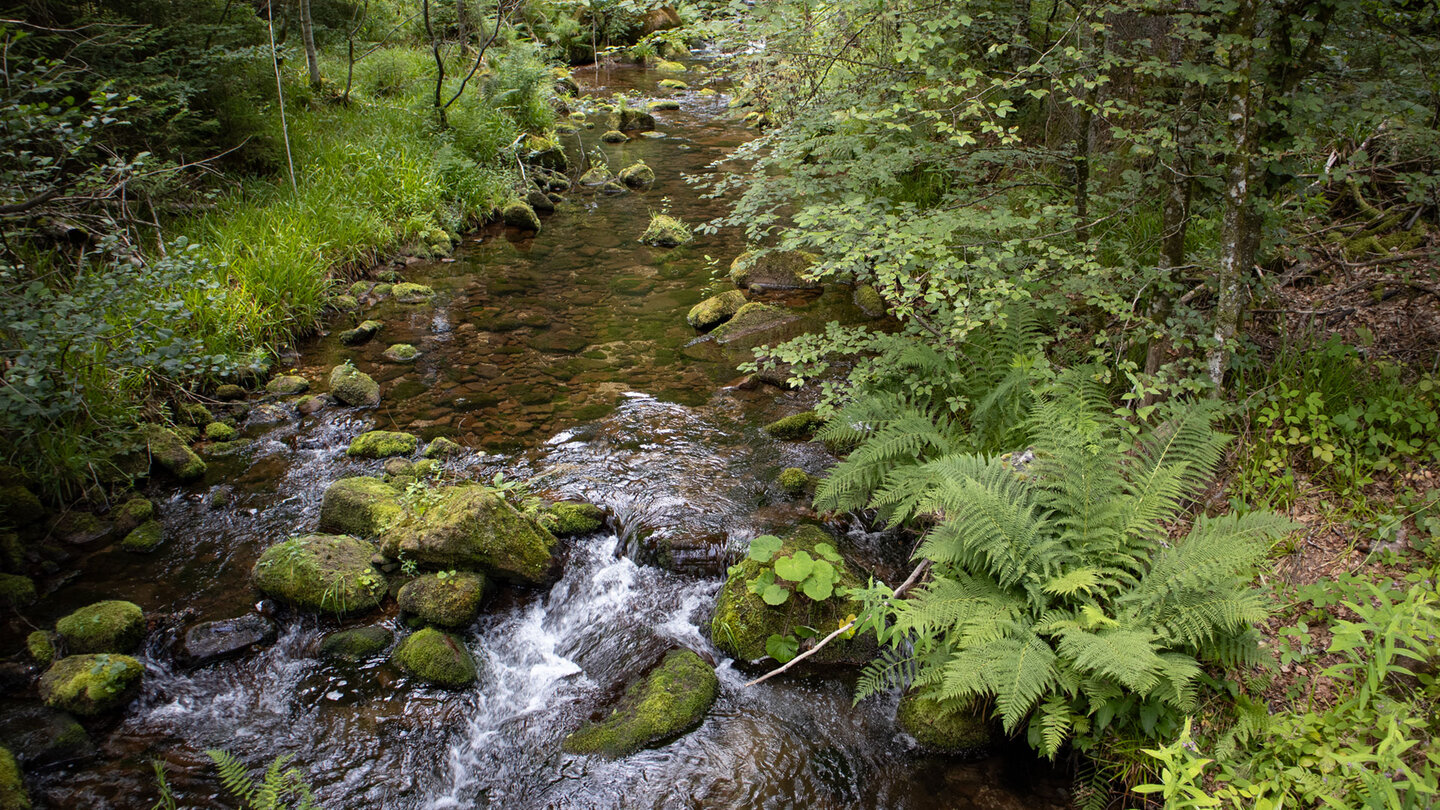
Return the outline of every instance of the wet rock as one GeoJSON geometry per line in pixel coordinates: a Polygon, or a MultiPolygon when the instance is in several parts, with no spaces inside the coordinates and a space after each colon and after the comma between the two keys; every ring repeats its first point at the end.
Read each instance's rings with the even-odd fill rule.
{"type": "Polygon", "coordinates": [[[883,299],[873,286],[867,284],[855,287],[852,298],[853,302],[868,318],[882,318],[886,313],[886,307],[883,299]]]}
{"type": "Polygon", "coordinates": [[[522,230],[536,232],[541,231],[541,223],[534,209],[524,201],[516,199],[506,204],[502,210],[501,215],[505,224],[522,230]]]}
{"type": "Polygon", "coordinates": [[[617,181],[612,180],[601,185],[597,190],[598,193],[606,195],[621,195],[629,193],[629,188],[617,181]]]}
{"type": "Polygon", "coordinates": [[[4,810],[29,810],[32,806],[23,781],[22,773],[14,755],[6,748],[0,748],[0,807],[4,810]]]}
{"type": "Polygon", "coordinates": [[[177,407],[176,419],[182,424],[193,426],[201,426],[214,420],[210,410],[200,403],[183,403],[177,407]]]}
{"type": "Polygon", "coordinates": [[[269,393],[282,396],[292,396],[301,394],[309,390],[310,384],[306,378],[298,375],[281,375],[270,380],[267,384],[266,389],[269,393]]]}
{"type": "Polygon", "coordinates": [[[362,538],[378,536],[401,512],[399,489],[372,477],[351,477],[338,480],[328,487],[323,497],[318,528],[325,533],[347,534],[362,538]]]}
{"type": "Polygon", "coordinates": [[[110,514],[115,530],[120,533],[127,533],[155,517],[155,507],[151,501],[143,497],[135,496],[119,506],[110,514]]]}
{"type": "Polygon", "coordinates": [[[404,639],[393,652],[391,658],[405,672],[425,682],[448,688],[462,688],[474,682],[478,675],[476,661],[461,639],[453,635],[434,628],[425,628],[404,639]]]}
{"type": "Polygon", "coordinates": [[[431,441],[427,446],[422,455],[428,459],[446,458],[461,455],[466,451],[462,445],[442,436],[431,441]]]}
{"type": "Polygon", "coordinates": [[[27,526],[45,518],[46,510],[36,495],[27,487],[19,483],[12,483],[0,487],[0,519],[18,528],[27,526]]]}
{"type": "Polygon", "coordinates": [[[299,414],[306,415],[312,415],[323,409],[326,403],[326,399],[322,396],[316,395],[308,395],[300,398],[294,404],[296,410],[299,414]]]}
{"type": "Polygon", "coordinates": [[[925,748],[940,753],[977,758],[988,753],[992,740],[988,724],[980,712],[912,692],[905,695],[900,701],[897,712],[897,724],[925,748]]]}
{"type": "Polygon", "coordinates": [[[797,498],[806,494],[812,484],[813,478],[802,469],[794,467],[783,469],[777,479],[781,488],[787,495],[797,498]]]}
{"type": "Polygon", "coordinates": [[[184,636],[183,655],[188,662],[197,666],[240,655],[271,643],[276,639],[278,632],[276,625],[266,617],[252,613],[240,617],[198,624],[190,628],[184,636]]]}
{"type": "Polygon", "coordinates": [[[163,541],[163,526],[159,521],[151,520],[142,524],[127,534],[120,544],[123,550],[134,553],[149,553],[155,550],[163,541]]]}
{"type": "Polygon", "coordinates": [[[34,582],[28,577],[11,574],[0,574],[0,603],[15,607],[29,605],[36,601],[37,593],[34,582]]]}
{"type": "Polygon", "coordinates": [[[256,587],[266,594],[301,608],[342,614],[368,611],[379,605],[387,591],[385,576],[373,567],[372,560],[377,548],[367,542],[345,535],[307,535],[287,540],[263,551],[252,572],[256,587]]]}
{"type": "Polygon", "coordinates": [[[388,557],[398,558],[402,555],[421,564],[446,569],[482,569],[499,578],[532,583],[544,582],[555,567],[554,553],[555,537],[519,513],[509,504],[480,485],[468,484],[438,488],[432,491],[433,502],[422,514],[406,513],[385,534],[384,551],[388,557]]]}
{"type": "Polygon", "coordinates": [[[392,293],[398,303],[411,304],[426,303],[433,298],[435,293],[431,287],[417,283],[403,282],[395,285],[392,289],[392,293]]]}
{"type": "Polygon", "coordinates": [[[740,254],[732,263],[729,276],[738,287],[760,290],[816,289],[823,287],[821,282],[805,279],[804,273],[814,261],[814,255],[798,251],[773,251],[762,253],[751,251],[740,254]]]}
{"type": "Polygon", "coordinates": [[[736,290],[731,290],[706,299],[695,305],[686,316],[687,323],[698,330],[708,330],[724,322],[734,316],[747,301],[743,292],[736,290]]]}
{"type": "Polygon", "coordinates": [[[143,610],[132,602],[120,600],[106,600],[88,605],[60,619],[56,624],[56,631],[64,642],[66,650],[71,653],[128,653],[138,647],[146,632],[146,624],[143,610]]]}
{"type": "Polygon", "coordinates": [[[658,82],[658,86],[670,89],[681,90],[685,90],[689,89],[689,85],[685,82],[681,80],[672,78],[667,78],[658,82]]]}
{"type": "Polygon", "coordinates": [[[214,395],[215,399],[226,402],[231,402],[245,399],[247,395],[245,389],[238,385],[232,384],[222,384],[215,389],[214,395]]]}
{"type": "Polygon", "coordinates": [[[588,187],[593,187],[600,186],[612,180],[614,176],[608,166],[601,164],[597,164],[583,174],[580,179],[581,184],[588,187]]]}
{"type": "Polygon", "coordinates": [[[611,130],[602,134],[600,140],[606,143],[624,143],[628,141],[628,137],[622,132],[618,130],[611,130]]]}
{"type": "Polygon", "coordinates": [[[418,357],[420,353],[413,345],[404,343],[390,345],[381,355],[392,362],[405,363],[412,362],[418,357]]]}
{"type": "Polygon", "coordinates": [[[207,468],[205,463],[174,431],[159,425],[144,426],[144,435],[152,461],[182,481],[197,479],[204,475],[207,468]]]}
{"type": "Polygon", "coordinates": [[[328,299],[327,304],[329,307],[339,312],[353,312],[359,308],[359,303],[355,297],[348,294],[341,294],[332,296],[328,299]]]}
{"type": "Polygon", "coordinates": [[[374,407],[380,403],[380,392],[378,383],[367,374],[358,370],[352,365],[346,363],[333,368],[329,378],[330,392],[333,397],[344,404],[356,407],[374,407]]]}
{"type": "Polygon", "coordinates": [[[767,425],[763,429],[766,433],[778,439],[789,441],[798,441],[811,439],[817,431],[825,425],[827,420],[815,411],[811,410],[791,415],[775,421],[767,425]]]}
{"type": "Polygon", "coordinates": [[[663,99],[650,102],[646,105],[648,109],[656,111],[679,110],[680,106],[679,102],[672,99],[663,99]]]}
{"type": "Polygon", "coordinates": [[[750,302],[743,305],[730,320],[714,328],[711,333],[717,343],[723,345],[744,340],[748,341],[757,339],[761,342],[775,343],[779,340],[767,340],[768,336],[793,324],[798,320],[797,316],[775,307],[757,302],[750,302]]]}
{"type": "Polygon", "coordinates": [[[380,430],[366,432],[353,439],[346,451],[348,456],[377,459],[413,453],[418,448],[419,439],[412,434],[380,430]]]}
{"type": "MultiPolygon", "coordinates": [[[[738,661],[753,662],[769,657],[765,645],[771,635],[790,635],[800,626],[813,627],[825,633],[842,625],[851,614],[860,614],[862,607],[857,601],[840,597],[837,593],[848,587],[860,587],[864,584],[843,561],[834,564],[840,576],[836,586],[836,595],[817,603],[802,593],[791,593],[787,601],[779,606],[768,605],[760,595],[751,592],[750,586],[765,570],[773,570],[770,565],[747,558],[730,568],[719,596],[711,624],[711,640],[717,647],[738,661]]],[[[815,664],[864,664],[874,656],[875,648],[874,635],[858,635],[853,638],[833,641],[809,660],[815,664]]],[[[815,547],[822,543],[833,545],[833,540],[822,530],[811,524],[796,529],[785,538],[778,556],[789,556],[803,550],[816,560],[823,556],[815,547]]]]}
{"type": "Polygon", "coordinates": [[[322,657],[327,659],[352,663],[359,663],[378,655],[391,645],[394,635],[388,628],[376,625],[340,631],[327,635],[321,643],[319,652],[322,657]]]}
{"type": "Polygon", "coordinates": [[[549,530],[557,537],[567,537],[592,533],[601,529],[604,525],[605,513],[598,507],[587,503],[569,502],[560,502],[545,509],[550,516],[549,530]]]}
{"type": "Polygon", "coordinates": [[[42,667],[48,667],[56,657],[56,646],[59,636],[42,630],[37,630],[30,633],[27,637],[26,644],[27,652],[34,661],[42,667]]]}
{"type": "Polygon", "coordinates": [[[594,754],[618,757],[663,744],[695,728],[701,723],[716,699],[719,685],[713,667],[692,650],[673,650],[645,677],[630,685],[621,699],[604,720],[590,722],[564,740],[563,747],[569,753],[594,754]]]}
{"type": "Polygon", "coordinates": [[[526,201],[535,212],[548,214],[553,213],[556,209],[556,203],[546,193],[539,190],[532,190],[527,196],[526,201]]]}
{"type": "Polygon", "coordinates": [[[237,454],[249,448],[254,442],[244,439],[226,442],[215,442],[207,444],[204,449],[207,456],[218,457],[237,454]]]}
{"type": "Polygon", "coordinates": [[[340,342],[345,345],[361,345],[372,339],[378,332],[382,326],[380,322],[372,320],[366,320],[355,328],[343,331],[339,335],[340,342]]]}
{"type": "MultiPolygon", "coordinates": [[[[88,734],[71,714],[36,703],[13,702],[0,705],[0,742],[13,753],[20,764],[27,768],[42,768],[73,762],[94,755],[95,749],[88,734]]],[[[0,799],[0,808],[10,807],[0,799]]]]}
{"type": "Polygon", "coordinates": [[[470,572],[449,571],[420,576],[403,586],[397,595],[397,601],[402,611],[415,617],[425,623],[450,628],[459,628],[471,624],[478,615],[484,592],[485,581],[482,575],[470,572]]]}
{"type": "Polygon", "coordinates": [[[648,189],[655,181],[655,172],[642,161],[622,169],[618,176],[619,181],[631,189],[640,190],[648,189]]]}
{"type": "Polygon", "coordinates": [[[205,426],[204,432],[204,436],[207,441],[221,442],[230,441],[236,438],[237,434],[236,429],[232,426],[222,422],[212,422],[205,426]]]}
{"type": "Polygon", "coordinates": [[[84,717],[100,715],[122,708],[138,695],[142,684],[144,668],[137,660],[127,655],[111,654],[85,654],[68,656],[57,661],[39,679],[39,693],[46,706],[84,717]]]}
{"type": "Polygon", "coordinates": [[[611,131],[617,130],[623,132],[654,130],[655,120],[651,114],[644,110],[626,107],[621,109],[611,111],[606,117],[606,123],[611,131]]]}
{"type": "Polygon", "coordinates": [[[666,60],[659,60],[652,68],[658,72],[675,74],[687,72],[686,66],[682,63],[666,60]]]}
{"type": "Polygon", "coordinates": [[[641,237],[641,241],[646,244],[663,247],[675,247],[689,242],[694,238],[690,229],[685,223],[674,217],[664,214],[656,214],[651,217],[649,225],[641,237]]]}

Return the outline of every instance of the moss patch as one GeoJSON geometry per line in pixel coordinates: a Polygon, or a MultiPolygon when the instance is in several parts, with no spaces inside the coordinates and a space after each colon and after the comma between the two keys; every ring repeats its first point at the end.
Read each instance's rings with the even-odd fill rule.
{"type": "Polygon", "coordinates": [[[383,626],[374,625],[340,631],[326,635],[319,648],[320,655],[327,659],[358,663],[377,655],[384,651],[393,642],[393,633],[383,626]]]}
{"type": "Polygon", "coordinates": [[[56,657],[56,637],[45,631],[37,630],[32,632],[27,636],[26,643],[27,652],[41,667],[48,667],[56,657]]]}
{"type": "Polygon", "coordinates": [[[729,276],[738,287],[752,287],[758,289],[810,289],[822,287],[822,283],[804,278],[805,272],[815,259],[814,255],[799,251],[772,251],[764,253],[750,252],[743,253],[732,262],[729,276]]]}
{"type": "Polygon", "coordinates": [[[517,512],[513,507],[480,485],[462,485],[433,489],[433,501],[423,513],[407,512],[386,532],[385,553],[395,559],[402,554],[423,564],[445,569],[482,569],[500,578],[533,583],[543,582],[554,568],[554,536],[517,512]]]}
{"type": "Polygon", "coordinates": [[[237,435],[237,431],[233,426],[220,422],[211,422],[204,427],[204,436],[207,441],[224,442],[233,440],[237,435]]]}
{"type": "Polygon", "coordinates": [[[31,604],[37,600],[36,586],[31,578],[20,575],[8,574],[0,574],[0,602],[12,606],[22,606],[31,604]]]}
{"type": "Polygon", "coordinates": [[[382,326],[380,322],[372,320],[366,320],[356,327],[352,329],[342,331],[339,335],[340,342],[345,345],[361,345],[372,339],[378,332],[382,326]]]}
{"type": "Polygon", "coordinates": [[[812,410],[791,415],[778,420],[767,425],[763,428],[766,433],[778,439],[789,441],[809,440],[826,423],[826,419],[822,417],[816,412],[812,410]]]}
{"type": "Polygon", "coordinates": [[[28,810],[32,806],[24,785],[21,771],[15,757],[9,749],[0,747],[0,810],[28,810]]]}
{"type": "Polygon", "coordinates": [[[695,305],[688,313],[686,319],[688,324],[699,330],[707,330],[719,325],[734,316],[747,302],[744,293],[739,290],[731,290],[706,299],[695,305]]]}
{"type": "Polygon", "coordinates": [[[901,728],[912,736],[925,748],[944,753],[959,755],[979,755],[985,753],[992,741],[988,725],[983,716],[968,708],[957,708],[948,703],[910,692],[901,699],[897,712],[897,721],[901,728]]]}
{"type": "Polygon", "coordinates": [[[356,407],[374,407],[380,403],[380,391],[378,383],[367,374],[346,363],[333,368],[329,378],[330,393],[337,400],[344,404],[356,407]]]}
{"type": "Polygon", "coordinates": [[[386,359],[394,362],[405,363],[412,362],[419,356],[420,352],[411,344],[400,343],[391,345],[382,354],[386,359]]]}
{"type": "Polygon", "coordinates": [[[79,609],[59,620],[55,627],[70,653],[126,653],[136,649],[146,632],[145,616],[142,609],[134,603],[121,600],[109,600],[95,603],[79,609]]]}
{"type": "Polygon", "coordinates": [[[147,425],[144,429],[144,434],[152,461],[181,480],[191,480],[202,477],[206,471],[206,465],[177,433],[160,425],[147,425]]]}
{"type": "Polygon", "coordinates": [[[449,688],[462,688],[474,682],[478,674],[476,662],[462,640],[453,635],[434,628],[425,628],[407,637],[393,652],[391,658],[405,672],[428,683],[449,688]]]}
{"type": "Polygon", "coordinates": [[[42,675],[39,684],[39,691],[45,705],[67,711],[80,716],[94,716],[118,709],[129,703],[139,692],[144,672],[143,666],[134,658],[124,655],[100,654],[70,655],[57,661],[42,675]]]}
{"type": "Polygon", "coordinates": [[[115,509],[111,516],[117,531],[127,533],[142,524],[153,519],[156,511],[153,502],[137,495],[115,509]]]}
{"type": "Polygon", "coordinates": [[[269,393],[284,396],[291,396],[304,393],[309,389],[310,383],[306,378],[296,375],[280,375],[270,380],[267,384],[266,389],[269,393]]]}
{"type": "Polygon", "coordinates": [[[537,232],[541,230],[541,223],[533,207],[523,200],[513,199],[504,206],[501,213],[502,218],[506,225],[528,231],[537,232]]]}
{"type": "Polygon", "coordinates": [[[137,527],[127,534],[121,542],[121,548],[126,551],[136,553],[148,553],[154,551],[163,541],[163,528],[160,522],[155,520],[150,520],[137,527]]]}
{"type": "Polygon", "coordinates": [[[417,449],[419,441],[416,436],[405,433],[386,431],[369,431],[353,439],[346,452],[350,456],[376,459],[411,454],[417,449]]]}
{"type": "Polygon", "coordinates": [[[403,611],[416,617],[425,623],[452,628],[466,627],[478,616],[484,592],[485,581],[482,575],[470,572],[449,571],[421,576],[403,586],[397,596],[398,604],[403,611]]]}
{"type": "Polygon", "coordinates": [[[648,676],[632,684],[606,720],[588,723],[565,739],[563,746],[568,753],[599,754],[616,757],[662,744],[698,726],[718,696],[718,680],[712,667],[691,650],[672,650],[648,676]]]}
{"type": "Polygon", "coordinates": [[[717,342],[723,345],[756,335],[764,337],[772,331],[788,325],[797,320],[796,316],[774,306],[757,302],[750,302],[745,304],[727,321],[714,328],[711,333],[717,342]]]}
{"type": "Polygon", "coordinates": [[[404,282],[395,285],[392,289],[392,294],[397,302],[407,304],[417,304],[427,302],[434,297],[435,292],[431,287],[416,283],[404,282]]]}
{"type": "Polygon", "coordinates": [[[604,512],[600,508],[590,504],[571,502],[560,502],[551,506],[546,510],[554,520],[550,525],[550,531],[558,537],[566,537],[591,533],[599,530],[604,524],[604,512]]]}
{"type": "Polygon", "coordinates": [[[647,228],[640,238],[643,243],[662,247],[676,247],[690,242],[693,238],[690,228],[685,223],[674,217],[664,214],[653,214],[647,228]]]}
{"type": "Polygon", "coordinates": [[[639,190],[648,189],[655,181],[655,172],[642,161],[622,169],[618,176],[619,181],[629,188],[639,190]]]}
{"type": "Polygon", "coordinates": [[[462,445],[442,436],[434,439],[428,444],[422,455],[427,459],[447,458],[463,454],[466,450],[462,445]]]}
{"type": "Polygon", "coordinates": [[[376,549],[370,543],[344,535],[309,535],[290,539],[263,551],[252,572],[256,586],[265,593],[299,607],[342,614],[368,611],[379,605],[387,591],[386,577],[371,565],[376,549]]]}
{"type": "Polygon", "coordinates": [[[811,483],[811,476],[802,469],[793,467],[782,470],[778,477],[778,483],[785,492],[792,497],[798,497],[805,494],[811,483]]]}
{"type": "Polygon", "coordinates": [[[378,479],[369,477],[351,477],[338,480],[328,487],[323,497],[319,525],[321,531],[366,538],[380,534],[391,521],[398,517],[402,510],[399,502],[400,490],[378,479]]]}

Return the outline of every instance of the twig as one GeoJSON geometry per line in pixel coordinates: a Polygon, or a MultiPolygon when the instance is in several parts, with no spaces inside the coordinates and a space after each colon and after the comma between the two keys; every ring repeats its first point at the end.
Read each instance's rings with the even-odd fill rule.
{"type": "MultiPolygon", "coordinates": [[[[790,669],[805,659],[817,653],[835,639],[856,626],[860,621],[857,617],[832,632],[817,644],[776,669],[746,683],[745,687],[755,686],[790,669]]],[[[883,601],[889,603],[902,597],[905,593],[916,585],[931,565],[931,561],[927,559],[919,563],[906,580],[894,592],[891,596],[883,601]]]]}

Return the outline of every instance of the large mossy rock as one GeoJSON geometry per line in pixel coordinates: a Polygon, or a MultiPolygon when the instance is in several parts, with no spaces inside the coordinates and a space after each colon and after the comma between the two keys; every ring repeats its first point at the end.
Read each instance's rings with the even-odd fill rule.
{"type": "Polygon", "coordinates": [[[481,569],[499,578],[528,583],[539,583],[548,579],[555,565],[554,550],[557,541],[552,534],[522,515],[509,504],[480,484],[436,488],[430,505],[422,513],[406,512],[386,533],[384,547],[387,556],[397,558],[402,555],[423,565],[444,569],[481,569]]]}
{"type": "MultiPolygon", "coordinates": [[[[749,585],[771,566],[747,558],[731,567],[720,592],[711,624],[711,640],[720,649],[740,662],[754,662],[768,657],[766,643],[771,635],[792,635],[797,627],[811,627],[826,635],[846,622],[850,616],[861,613],[861,604],[838,595],[844,588],[864,586],[858,576],[843,562],[835,564],[841,576],[835,586],[836,594],[820,602],[813,601],[801,593],[792,593],[785,603],[773,607],[749,589],[749,585]]],[[[849,640],[837,638],[807,661],[817,664],[859,665],[870,661],[876,650],[873,634],[860,634],[849,640]]],[[[807,524],[796,529],[785,538],[777,557],[788,556],[802,550],[817,558],[816,545],[822,543],[834,544],[834,540],[820,528],[807,524]]]]}
{"type": "Polygon", "coordinates": [[[473,622],[479,613],[484,593],[485,581],[482,575],[470,572],[449,571],[420,576],[403,586],[396,596],[401,610],[425,623],[448,628],[462,628],[473,622]]]}
{"type": "Polygon", "coordinates": [[[182,481],[192,480],[202,477],[206,471],[206,464],[189,446],[180,436],[173,431],[160,425],[147,425],[144,429],[144,436],[149,454],[153,462],[182,481]]]}
{"type": "Polygon", "coordinates": [[[27,701],[0,705],[0,743],[12,751],[21,764],[28,768],[46,767],[71,762],[88,757],[94,753],[94,747],[88,733],[71,714],[33,702],[27,701]]]}
{"type": "Polygon", "coordinates": [[[10,574],[0,574],[0,604],[4,604],[14,607],[24,606],[34,603],[37,598],[37,591],[34,581],[30,578],[22,575],[10,574]]]}
{"type": "Polygon", "coordinates": [[[369,611],[379,605],[387,591],[386,578],[371,565],[377,549],[370,543],[346,535],[306,535],[284,541],[265,550],[253,568],[254,583],[264,593],[298,607],[341,614],[369,611]]]}
{"type": "Polygon", "coordinates": [[[399,500],[401,492],[398,488],[372,477],[350,477],[337,480],[326,489],[322,503],[318,528],[323,532],[352,535],[364,538],[378,536],[402,511],[399,500]]]}
{"type": "Polygon", "coordinates": [[[156,549],[163,543],[164,535],[162,524],[156,520],[149,520],[129,532],[121,542],[122,549],[129,552],[141,554],[150,553],[156,549]]]}
{"type": "Polygon", "coordinates": [[[362,627],[339,631],[327,635],[320,644],[319,654],[326,659],[351,663],[359,663],[380,654],[392,643],[394,636],[388,628],[378,625],[362,627]]]}
{"type": "Polygon", "coordinates": [[[782,309],[760,302],[749,302],[740,307],[731,318],[713,329],[711,334],[719,344],[765,343],[775,344],[784,338],[783,331],[797,321],[798,317],[782,309]]]}
{"type": "Polygon", "coordinates": [[[309,390],[310,384],[306,378],[298,375],[280,375],[270,380],[266,386],[267,393],[283,396],[292,396],[302,394],[309,390]]]}
{"type": "Polygon", "coordinates": [[[908,693],[900,701],[897,712],[897,722],[902,729],[916,739],[924,748],[941,753],[962,756],[981,756],[987,752],[992,743],[989,725],[983,716],[972,710],[955,710],[946,703],[915,693],[908,693]]]}
{"type": "Polygon", "coordinates": [[[347,456],[375,459],[412,454],[418,447],[419,441],[416,436],[406,433],[379,430],[365,432],[352,440],[347,450],[347,456]]]}
{"type": "Polygon", "coordinates": [[[380,391],[378,383],[367,374],[346,363],[333,368],[329,378],[330,393],[337,400],[346,405],[357,407],[374,407],[380,403],[380,391]]]}
{"type": "Polygon", "coordinates": [[[515,199],[507,203],[502,210],[501,215],[505,224],[523,230],[537,232],[541,230],[541,223],[533,207],[523,200],[515,199]]]}
{"type": "Polygon", "coordinates": [[[754,252],[743,253],[732,262],[729,276],[738,287],[747,287],[758,290],[773,289],[817,289],[824,285],[819,282],[805,278],[804,273],[815,259],[813,255],[799,251],[772,251],[761,254],[754,252]]]}
{"type": "Polygon", "coordinates": [[[719,325],[733,317],[748,301],[741,290],[731,290],[704,300],[692,307],[686,318],[688,325],[700,330],[707,330],[719,325]]]}
{"type": "Polygon", "coordinates": [[[56,631],[63,640],[67,651],[71,653],[128,653],[137,648],[147,632],[144,612],[136,603],[120,600],[109,600],[88,605],[60,619],[56,625],[56,631]]]}
{"type": "Polygon", "coordinates": [[[656,668],[645,677],[630,685],[624,695],[604,720],[588,723],[565,739],[562,747],[570,753],[603,755],[617,757],[663,744],[698,726],[715,701],[719,686],[714,669],[692,650],[678,649],[668,653],[656,668]]]}
{"type": "Polygon", "coordinates": [[[631,165],[621,170],[618,176],[619,181],[631,189],[640,190],[648,189],[655,181],[655,172],[642,161],[631,165]]]}
{"type": "Polygon", "coordinates": [[[29,810],[32,806],[23,782],[23,776],[15,756],[7,748],[0,748],[0,810],[29,810]]]}
{"type": "Polygon", "coordinates": [[[671,248],[686,244],[693,240],[693,235],[690,228],[682,221],[672,216],[665,214],[653,214],[646,230],[642,233],[641,241],[646,244],[655,246],[671,248]]]}
{"type": "Polygon", "coordinates": [[[802,441],[811,439],[820,428],[824,427],[827,420],[815,411],[811,410],[784,417],[769,424],[763,428],[766,433],[778,439],[789,441],[802,441]]]}
{"type": "Polygon", "coordinates": [[[39,692],[45,705],[85,717],[99,715],[122,708],[139,694],[145,668],[135,659],[126,655],[110,654],[69,655],[57,661],[41,676],[39,683],[39,692]]]}
{"type": "Polygon", "coordinates": [[[602,509],[591,504],[575,502],[559,502],[545,509],[551,517],[549,529],[556,537],[568,537],[591,533],[599,530],[604,526],[605,514],[602,509]]]}
{"type": "Polygon", "coordinates": [[[405,638],[393,652],[391,658],[405,672],[428,683],[449,688],[461,688],[469,685],[477,679],[478,671],[476,661],[461,639],[449,633],[433,628],[425,628],[405,638]]]}
{"type": "Polygon", "coordinates": [[[19,482],[0,486],[0,520],[17,528],[27,526],[44,518],[46,510],[36,495],[27,487],[19,482]]]}

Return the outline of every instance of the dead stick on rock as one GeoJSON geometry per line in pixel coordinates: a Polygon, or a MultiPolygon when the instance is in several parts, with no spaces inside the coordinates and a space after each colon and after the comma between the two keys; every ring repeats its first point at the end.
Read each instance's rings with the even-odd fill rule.
{"type": "MultiPolygon", "coordinates": [[[[848,622],[829,634],[817,644],[776,669],[746,683],[745,687],[755,686],[790,669],[805,659],[817,653],[832,641],[855,626],[861,620],[857,618],[848,622]]],[[[882,601],[888,603],[900,598],[917,584],[931,565],[931,561],[927,559],[918,564],[909,576],[894,592],[892,596],[882,601]]]]}

